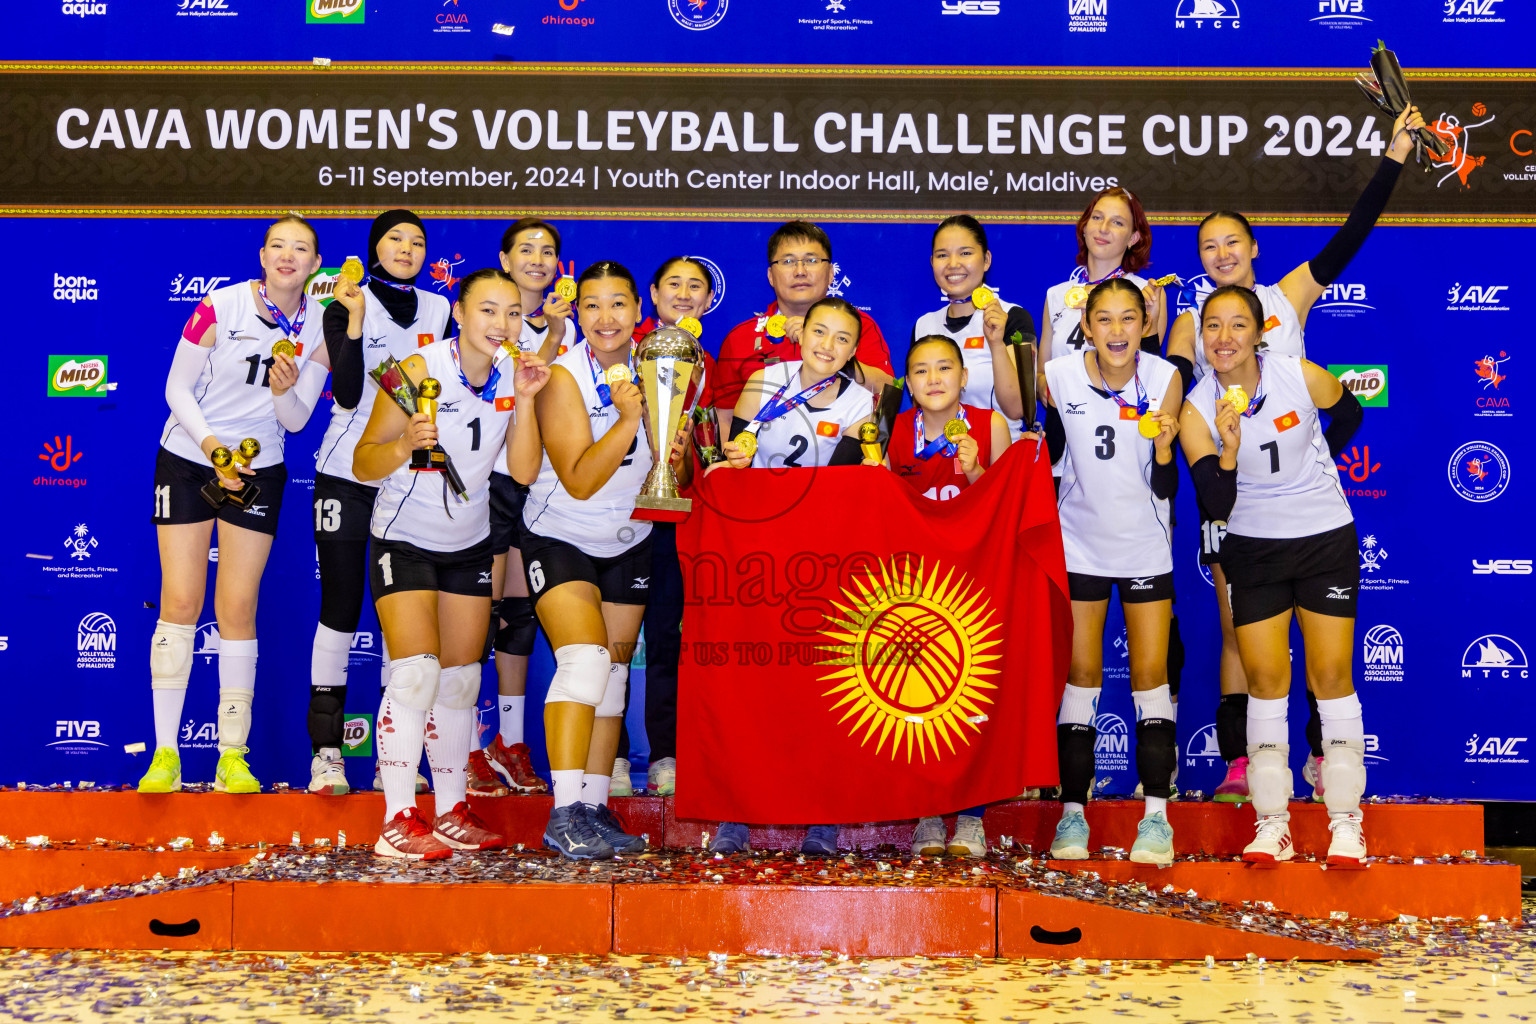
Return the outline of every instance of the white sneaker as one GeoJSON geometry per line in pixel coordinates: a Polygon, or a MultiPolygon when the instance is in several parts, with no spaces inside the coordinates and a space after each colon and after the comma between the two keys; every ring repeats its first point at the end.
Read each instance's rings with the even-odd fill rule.
{"type": "MultiPolygon", "coordinates": [[[[418,772],[416,777],[415,792],[419,794],[424,794],[430,791],[430,785],[427,779],[418,772]]],[[[376,765],[372,789],[377,792],[383,792],[384,788],[380,768],[376,765]]]]}
{"type": "Polygon", "coordinates": [[[1334,866],[1353,867],[1363,866],[1366,850],[1362,827],[1362,815],[1358,813],[1350,813],[1331,818],[1328,826],[1332,836],[1327,855],[1327,863],[1334,866]]]}
{"type": "Polygon", "coordinates": [[[670,756],[651,762],[648,769],[647,788],[648,792],[663,796],[675,795],[676,785],[676,760],[670,756]]]}
{"type": "Polygon", "coordinates": [[[625,758],[620,757],[615,760],[612,773],[609,795],[615,797],[629,797],[634,795],[630,762],[625,758]]]}
{"type": "Polygon", "coordinates": [[[987,842],[982,818],[975,816],[962,814],[957,817],[955,832],[946,849],[949,855],[973,858],[985,857],[987,850],[987,842]]]}
{"type": "Polygon", "coordinates": [[[333,795],[346,795],[350,790],[346,777],[344,766],[339,751],[332,748],[323,748],[312,758],[311,769],[311,779],[307,791],[313,794],[333,795]]]}
{"type": "Polygon", "coordinates": [[[911,840],[911,851],[914,856],[938,856],[943,854],[946,848],[944,824],[941,817],[925,817],[919,819],[911,840]]]}
{"type": "Polygon", "coordinates": [[[1295,853],[1288,827],[1288,814],[1277,814],[1257,817],[1255,839],[1243,851],[1242,858],[1245,862],[1264,863],[1276,863],[1290,860],[1295,853]]]}

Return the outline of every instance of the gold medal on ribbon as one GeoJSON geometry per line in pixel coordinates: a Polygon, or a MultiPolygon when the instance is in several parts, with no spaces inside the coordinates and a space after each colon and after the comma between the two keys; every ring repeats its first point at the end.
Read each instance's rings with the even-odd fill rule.
{"type": "Polygon", "coordinates": [[[295,357],[296,353],[296,347],[292,341],[285,337],[277,341],[273,344],[271,352],[274,357],[280,355],[285,355],[291,359],[295,357]]]}
{"type": "Polygon", "coordinates": [[[777,338],[783,338],[786,333],[787,318],[782,314],[776,314],[768,319],[765,329],[765,333],[770,337],[777,338]]]}
{"type": "Polygon", "coordinates": [[[966,422],[958,418],[954,418],[946,423],[943,430],[944,434],[949,440],[953,441],[969,433],[969,429],[966,422]]]}
{"type": "Polygon", "coordinates": [[[757,441],[754,433],[744,430],[733,439],[733,443],[739,448],[745,457],[749,459],[753,458],[757,449],[757,441]]]}
{"type": "Polygon", "coordinates": [[[628,382],[632,380],[632,374],[626,363],[618,363],[606,370],[604,374],[604,381],[610,388],[621,382],[628,382]]]}
{"type": "Polygon", "coordinates": [[[1150,411],[1141,415],[1138,427],[1139,433],[1145,438],[1154,440],[1161,432],[1161,426],[1153,412],[1150,411]]]}
{"type": "Polygon", "coordinates": [[[971,301],[974,307],[979,310],[984,310],[995,300],[996,296],[992,289],[985,285],[982,285],[974,290],[971,297],[971,301]]]}
{"type": "Polygon", "coordinates": [[[1148,286],[1164,286],[1178,282],[1177,274],[1169,274],[1148,282],[1148,286]]]}
{"type": "Polygon", "coordinates": [[[1074,285],[1066,291],[1065,302],[1067,308],[1080,309],[1084,307],[1088,294],[1088,289],[1082,285],[1074,285]]]}
{"type": "Polygon", "coordinates": [[[556,283],[554,290],[558,296],[567,302],[573,302],[577,295],[577,284],[574,278],[567,276],[562,276],[556,283]]]}
{"type": "Polygon", "coordinates": [[[702,337],[702,323],[697,319],[691,316],[680,319],[676,326],[692,335],[696,340],[702,337]]]}
{"type": "Polygon", "coordinates": [[[1249,408],[1250,400],[1245,390],[1239,385],[1234,385],[1226,389],[1223,397],[1240,416],[1249,408]]]}
{"type": "Polygon", "coordinates": [[[361,284],[366,273],[365,268],[359,257],[349,255],[338,272],[338,277],[344,277],[356,284],[361,284]]]}

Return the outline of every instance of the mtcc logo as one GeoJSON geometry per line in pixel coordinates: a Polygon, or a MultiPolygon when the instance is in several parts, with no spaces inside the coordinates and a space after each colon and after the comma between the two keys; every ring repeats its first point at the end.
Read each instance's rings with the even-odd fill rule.
{"type": "Polygon", "coordinates": [[[1463,654],[1461,679],[1529,679],[1528,659],[1520,645],[1511,638],[1498,634],[1487,634],[1471,643],[1463,654]]]}

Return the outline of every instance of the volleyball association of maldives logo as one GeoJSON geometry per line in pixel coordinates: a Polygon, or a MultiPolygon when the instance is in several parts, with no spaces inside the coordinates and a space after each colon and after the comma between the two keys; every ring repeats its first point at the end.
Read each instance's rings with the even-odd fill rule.
{"type": "Polygon", "coordinates": [[[842,592],[847,604],[833,601],[836,614],[822,630],[831,643],[820,645],[823,667],[836,667],[819,681],[834,684],[823,695],[835,698],[830,711],[843,711],[840,720],[865,748],[873,741],[876,756],[890,748],[889,757],[926,762],[951,754],[987,721],[1000,660],[1001,624],[983,588],[959,570],[899,556],[881,564],[878,575],[860,578],[842,592]]]}

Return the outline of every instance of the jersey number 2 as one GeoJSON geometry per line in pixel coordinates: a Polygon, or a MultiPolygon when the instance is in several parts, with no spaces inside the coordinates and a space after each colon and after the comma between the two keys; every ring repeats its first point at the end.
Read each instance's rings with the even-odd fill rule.
{"type": "Polygon", "coordinates": [[[791,468],[802,468],[798,459],[808,451],[809,441],[805,436],[797,434],[790,438],[790,443],[793,450],[785,456],[783,466],[791,468]]]}

